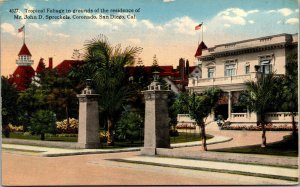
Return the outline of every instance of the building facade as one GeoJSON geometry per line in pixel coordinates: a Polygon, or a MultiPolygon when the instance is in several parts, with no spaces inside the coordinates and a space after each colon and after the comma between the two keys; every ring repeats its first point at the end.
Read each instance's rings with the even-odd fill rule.
{"type": "MultiPolygon", "coordinates": [[[[218,45],[203,50],[201,55],[196,56],[201,67],[201,77],[197,78],[193,77],[189,78],[188,87],[189,91],[199,93],[203,92],[207,88],[216,86],[220,88],[225,92],[219,102],[218,106],[211,116],[209,117],[212,122],[218,115],[222,115],[224,119],[233,123],[242,124],[255,124],[257,120],[256,114],[237,107],[236,106],[241,91],[245,90],[245,81],[250,80],[256,81],[262,74],[268,74],[273,71],[277,74],[284,75],[287,58],[291,53],[297,52],[298,46],[298,34],[281,34],[269,36],[218,45]]],[[[291,118],[288,113],[278,112],[274,113],[268,113],[266,117],[268,121],[279,124],[289,122],[291,118]]]]}

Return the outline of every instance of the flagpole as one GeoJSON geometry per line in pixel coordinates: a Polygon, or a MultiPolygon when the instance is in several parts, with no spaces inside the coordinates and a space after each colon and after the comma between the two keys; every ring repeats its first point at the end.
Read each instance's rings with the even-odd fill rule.
{"type": "Polygon", "coordinates": [[[203,41],[203,28],[204,26],[202,21],[202,23],[202,43],[203,41]]]}
{"type": "Polygon", "coordinates": [[[198,47],[200,43],[200,34],[202,33],[199,32],[198,43],[198,47]]]}
{"type": "Polygon", "coordinates": [[[25,45],[25,24],[24,27],[23,38],[23,42],[25,45]]]}

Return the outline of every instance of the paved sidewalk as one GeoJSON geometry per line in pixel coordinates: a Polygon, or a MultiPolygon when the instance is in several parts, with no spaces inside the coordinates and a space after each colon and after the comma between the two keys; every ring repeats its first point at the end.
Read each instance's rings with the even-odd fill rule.
{"type": "Polygon", "coordinates": [[[223,162],[207,161],[199,160],[183,159],[173,158],[157,157],[139,156],[128,158],[123,159],[119,159],[119,161],[147,164],[152,165],[156,165],[170,167],[190,169],[196,170],[215,171],[223,173],[232,173],[250,176],[255,176],[269,178],[274,178],[283,180],[294,181],[298,181],[299,173],[298,169],[286,168],[269,166],[255,165],[239,164],[237,163],[223,162]]]}
{"type": "MultiPolygon", "coordinates": [[[[74,149],[52,148],[48,147],[32,146],[28,145],[8,144],[2,144],[2,148],[6,149],[6,151],[17,151],[22,154],[22,150],[25,154],[29,154],[25,152],[36,152],[35,155],[51,157],[58,156],[80,155],[87,154],[92,154],[111,153],[120,152],[139,151],[140,147],[131,148],[127,148],[101,149],[74,149]]],[[[233,138],[222,136],[214,136],[214,137],[208,140],[206,144],[214,144],[229,141],[233,138]]],[[[201,145],[201,141],[197,141],[193,142],[189,142],[183,143],[171,144],[171,147],[178,148],[182,147],[199,146],[201,145]]]]}

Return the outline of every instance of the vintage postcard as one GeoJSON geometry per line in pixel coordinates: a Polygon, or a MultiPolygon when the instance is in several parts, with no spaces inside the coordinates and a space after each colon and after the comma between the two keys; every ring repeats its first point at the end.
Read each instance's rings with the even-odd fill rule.
{"type": "Polygon", "coordinates": [[[1,76],[2,186],[12,186],[137,185],[294,185],[299,184],[298,143],[298,83],[299,1],[294,0],[88,0],[0,0],[1,76]]]}

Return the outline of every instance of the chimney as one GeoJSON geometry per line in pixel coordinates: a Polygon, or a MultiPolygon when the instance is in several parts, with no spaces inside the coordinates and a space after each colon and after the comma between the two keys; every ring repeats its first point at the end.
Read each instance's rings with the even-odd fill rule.
{"type": "Polygon", "coordinates": [[[49,64],[48,68],[51,69],[53,69],[53,58],[51,57],[49,57],[49,64]]]}

